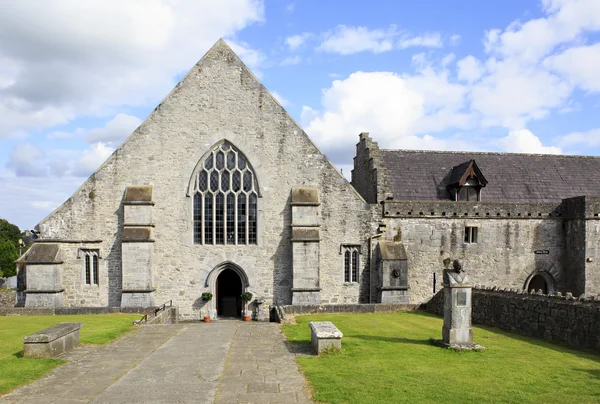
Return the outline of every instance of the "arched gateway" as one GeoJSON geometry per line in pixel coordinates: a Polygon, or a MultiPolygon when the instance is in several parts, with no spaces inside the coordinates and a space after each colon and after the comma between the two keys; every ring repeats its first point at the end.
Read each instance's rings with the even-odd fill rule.
{"type": "Polygon", "coordinates": [[[243,304],[241,299],[241,295],[249,286],[248,278],[244,270],[239,266],[231,262],[224,262],[215,267],[209,274],[206,280],[205,287],[209,288],[215,297],[208,304],[210,311],[218,317],[242,317],[243,304]]]}

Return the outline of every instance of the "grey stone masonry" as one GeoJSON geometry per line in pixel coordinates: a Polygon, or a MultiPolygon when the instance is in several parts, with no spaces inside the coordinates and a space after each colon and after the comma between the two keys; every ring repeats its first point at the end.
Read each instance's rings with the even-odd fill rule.
{"type": "Polygon", "coordinates": [[[293,187],[291,194],[292,216],[292,237],[293,275],[292,304],[320,304],[320,234],[319,229],[320,221],[318,189],[307,187],[293,187]]]}
{"type": "MultiPolygon", "coordinates": [[[[600,298],[583,296],[578,298],[574,297],[569,293],[565,296],[559,292],[551,295],[543,295],[537,292],[529,293],[515,289],[500,289],[495,287],[481,288],[475,287],[472,291],[472,323],[497,327],[512,332],[578,348],[589,349],[600,351],[600,298]]],[[[441,315],[443,311],[443,293],[440,292],[425,305],[428,311],[441,315]]]]}
{"type": "Polygon", "coordinates": [[[317,355],[329,350],[342,350],[342,343],[343,333],[331,322],[327,321],[325,322],[310,322],[309,326],[311,330],[311,343],[313,350],[317,355]]]}
{"type": "Polygon", "coordinates": [[[24,356],[29,357],[46,358],[55,357],[74,348],[79,345],[80,339],[80,328],[83,327],[83,323],[78,323],[72,322],[70,323],[62,323],[27,336],[24,339],[24,356]]]}

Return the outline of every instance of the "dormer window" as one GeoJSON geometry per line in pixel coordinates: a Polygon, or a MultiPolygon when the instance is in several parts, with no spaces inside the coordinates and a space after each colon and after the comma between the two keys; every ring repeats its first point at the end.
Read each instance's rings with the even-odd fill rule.
{"type": "Polygon", "coordinates": [[[457,189],[456,201],[479,201],[480,199],[481,186],[478,181],[476,177],[471,177],[464,183],[466,184],[462,186],[457,189]]]}
{"type": "Polygon", "coordinates": [[[453,168],[449,179],[448,190],[452,198],[457,201],[481,201],[481,189],[486,186],[487,182],[474,160],[470,160],[453,168]]]}

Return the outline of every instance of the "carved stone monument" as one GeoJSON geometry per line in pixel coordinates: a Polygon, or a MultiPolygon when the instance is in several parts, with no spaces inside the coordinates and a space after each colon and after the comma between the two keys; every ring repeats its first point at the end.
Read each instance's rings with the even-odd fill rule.
{"type": "Polygon", "coordinates": [[[473,331],[471,325],[471,314],[472,308],[471,291],[472,287],[468,275],[464,272],[461,260],[454,260],[453,265],[453,269],[445,269],[443,275],[444,297],[444,324],[442,330],[442,341],[438,341],[437,344],[444,347],[462,350],[481,350],[485,348],[473,342],[473,331]]]}

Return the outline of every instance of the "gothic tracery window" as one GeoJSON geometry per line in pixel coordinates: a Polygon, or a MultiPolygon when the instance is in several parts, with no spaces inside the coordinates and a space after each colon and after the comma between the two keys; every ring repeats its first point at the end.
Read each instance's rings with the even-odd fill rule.
{"type": "Polygon", "coordinates": [[[244,155],[227,141],[223,141],[211,149],[202,162],[200,171],[195,175],[193,186],[193,196],[194,244],[257,244],[257,234],[258,190],[255,173],[248,163],[244,155]]]}

